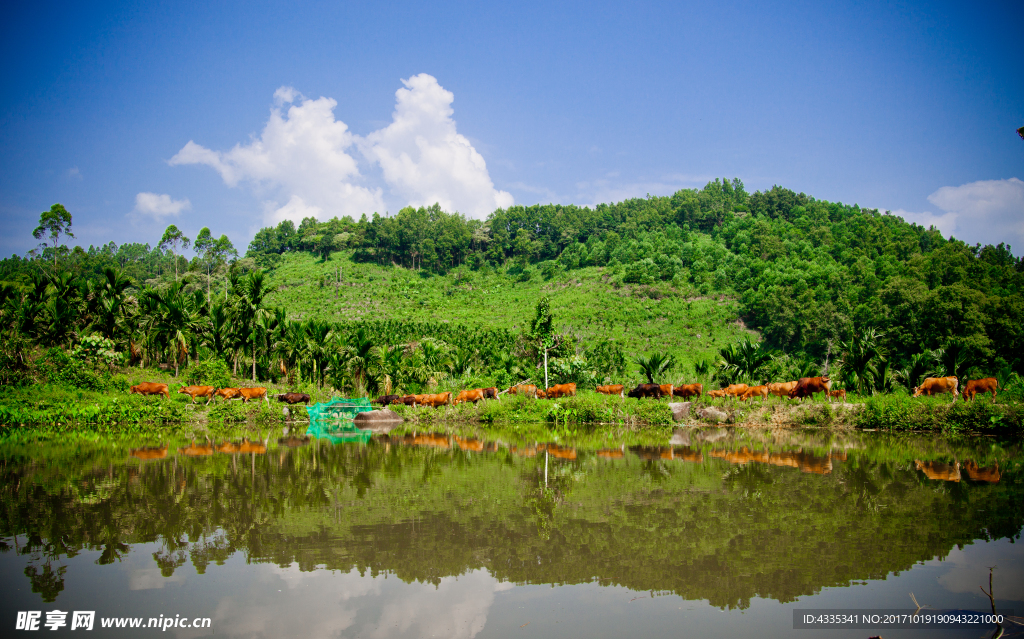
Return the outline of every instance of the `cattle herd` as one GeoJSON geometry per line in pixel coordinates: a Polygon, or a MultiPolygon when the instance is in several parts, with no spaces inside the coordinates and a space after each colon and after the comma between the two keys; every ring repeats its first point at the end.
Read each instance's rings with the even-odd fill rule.
{"type": "MultiPolygon", "coordinates": [[[[577,391],[576,383],[559,384],[543,390],[529,383],[522,383],[501,391],[494,387],[432,394],[388,395],[377,397],[373,402],[380,405],[402,404],[414,407],[421,406],[439,407],[469,402],[476,403],[489,399],[500,400],[502,394],[521,395],[535,399],[552,399],[575,396],[577,391]]],[[[830,403],[833,399],[846,400],[846,389],[833,389],[829,376],[803,378],[793,381],[750,386],[746,384],[731,384],[724,388],[707,391],[708,398],[724,398],[729,397],[743,401],[758,397],[764,402],[772,395],[782,398],[801,400],[823,392],[830,403]]],[[[993,403],[1000,387],[995,377],[967,381],[960,392],[959,379],[954,376],[937,378],[926,378],[913,392],[913,396],[951,394],[954,402],[959,394],[965,401],[972,401],[977,394],[991,394],[993,403]]],[[[626,393],[624,385],[603,385],[595,387],[598,393],[623,397],[660,399],[664,397],[698,398],[704,396],[703,384],[696,383],[677,386],[670,384],[640,384],[626,393]]],[[[212,386],[185,386],[178,390],[178,394],[187,394],[194,404],[198,398],[207,398],[208,405],[216,396],[226,400],[240,399],[244,403],[252,399],[270,401],[265,387],[233,388],[216,388],[212,386]]],[[[169,387],[166,383],[144,382],[130,388],[131,393],[145,395],[161,395],[169,399],[169,387]]],[[[291,392],[275,395],[279,401],[289,404],[309,404],[311,400],[309,394],[291,392]]]]}

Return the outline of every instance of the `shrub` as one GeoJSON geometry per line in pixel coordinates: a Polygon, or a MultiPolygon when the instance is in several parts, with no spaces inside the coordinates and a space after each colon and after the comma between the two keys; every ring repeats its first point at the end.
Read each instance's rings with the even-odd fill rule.
{"type": "Polygon", "coordinates": [[[231,385],[231,376],[229,368],[225,362],[216,358],[199,361],[191,366],[186,373],[185,382],[191,385],[206,385],[223,388],[231,385]]]}
{"type": "Polygon", "coordinates": [[[127,382],[123,375],[113,376],[108,371],[98,375],[84,360],[72,356],[62,349],[55,347],[49,349],[37,365],[40,374],[51,384],[88,390],[102,391],[109,390],[127,390],[127,382]]]}

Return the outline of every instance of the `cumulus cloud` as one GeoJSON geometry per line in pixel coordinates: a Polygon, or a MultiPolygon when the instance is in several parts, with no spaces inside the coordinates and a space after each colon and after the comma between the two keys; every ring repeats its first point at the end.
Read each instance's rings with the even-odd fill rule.
{"type": "Polygon", "coordinates": [[[509,193],[495,189],[482,157],[464,136],[457,132],[452,110],[453,94],[440,86],[435,78],[422,73],[402,82],[405,86],[396,93],[397,102],[391,125],[363,137],[353,134],[345,123],[333,115],[338,102],[329,98],[307,99],[293,87],[281,87],[275,92],[270,117],[260,135],[227,151],[213,151],[191,140],[168,162],[172,165],[202,164],[215,169],[230,188],[245,184],[264,200],[264,223],[275,224],[287,218],[296,221],[310,215],[322,218],[385,211],[385,193],[398,204],[418,206],[439,203],[444,209],[482,218],[498,207],[509,207],[514,201],[509,193]],[[361,164],[381,167],[384,186],[368,184],[370,180],[360,169],[361,164]]]}
{"type": "Polygon", "coordinates": [[[192,207],[190,201],[186,198],[182,200],[174,200],[167,194],[159,194],[147,192],[139,192],[136,197],[136,204],[134,212],[149,216],[159,221],[165,217],[170,216],[176,216],[183,210],[188,210],[192,207]]]}
{"type": "Polygon", "coordinates": [[[423,206],[438,202],[444,210],[457,210],[471,217],[483,218],[495,209],[509,207],[515,202],[508,192],[496,190],[489,176],[484,159],[474,148],[467,138],[456,131],[456,122],[452,119],[454,95],[440,86],[435,78],[427,74],[419,74],[401,82],[406,86],[396,91],[396,105],[391,125],[367,135],[360,145],[365,156],[380,165],[387,183],[413,206],[423,206]]]}
{"type": "Polygon", "coordinates": [[[927,226],[934,225],[946,235],[951,235],[970,244],[996,244],[1003,242],[1015,247],[1018,254],[1024,247],[1024,182],[1016,177],[1004,180],[988,180],[978,181],[955,187],[945,186],[928,196],[927,200],[944,212],[940,214],[928,212],[916,213],[900,210],[888,211],[911,222],[927,226]]]}

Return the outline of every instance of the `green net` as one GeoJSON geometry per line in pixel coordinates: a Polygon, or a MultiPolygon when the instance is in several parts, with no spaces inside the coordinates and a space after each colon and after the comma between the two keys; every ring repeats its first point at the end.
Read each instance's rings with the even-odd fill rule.
{"type": "Polygon", "coordinates": [[[311,422],[323,420],[352,420],[359,413],[373,410],[369,398],[346,399],[341,398],[325,403],[320,403],[306,407],[311,422]]]}
{"type": "Polygon", "coordinates": [[[371,431],[359,429],[351,420],[335,420],[323,421],[311,420],[307,435],[321,439],[326,439],[334,444],[350,442],[366,443],[372,436],[371,431]]]}

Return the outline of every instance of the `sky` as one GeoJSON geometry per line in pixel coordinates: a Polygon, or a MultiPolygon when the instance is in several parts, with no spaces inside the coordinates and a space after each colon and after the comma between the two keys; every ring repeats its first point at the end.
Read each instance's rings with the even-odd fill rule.
{"type": "Polygon", "coordinates": [[[1023,3],[791,2],[597,2],[418,2],[16,3],[7,8],[0,32],[0,255],[24,254],[39,244],[31,235],[42,212],[58,201],[73,215],[74,244],[158,243],[166,225],[175,224],[193,239],[204,225],[244,250],[258,229],[288,219],[396,212],[405,205],[440,205],[482,219],[497,207],[553,203],[588,205],[700,187],[716,177],[741,178],[750,193],[778,185],[822,199],[886,210],[971,243],[1010,243],[1016,256],[1024,254],[1024,142],[1015,131],[1024,124],[1023,3]]]}

